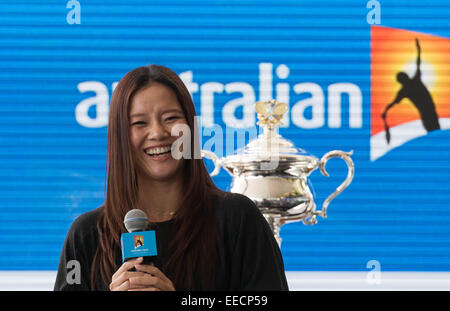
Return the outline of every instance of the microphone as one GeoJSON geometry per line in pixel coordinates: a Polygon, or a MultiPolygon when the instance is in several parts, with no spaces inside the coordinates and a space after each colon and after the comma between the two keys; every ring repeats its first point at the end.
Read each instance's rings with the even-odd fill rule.
{"type": "Polygon", "coordinates": [[[123,233],[121,237],[122,259],[122,263],[133,258],[143,257],[143,264],[153,264],[157,256],[157,252],[155,230],[148,231],[146,230],[148,222],[145,212],[139,209],[135,209],[128,211],[124,218],[124,225],[128,232],[129,233],[123,233]]]}
{"type": "Polygon", "coordinates": [[[124,222],[125,228],[129,231],[127,232],[145,231],[146,228],[148,223],[148,220],[146,215],[145,212],[139,209],[133,209],[126,213],[126,214],[124,218],[124,222]]]}

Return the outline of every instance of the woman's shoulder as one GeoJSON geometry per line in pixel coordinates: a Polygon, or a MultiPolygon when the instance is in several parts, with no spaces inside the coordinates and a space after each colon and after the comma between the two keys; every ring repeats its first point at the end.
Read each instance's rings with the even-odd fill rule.
{"type": "Polygon", "coordinates": [[[215,204],[218,210],[219,214],[223,216],[228,219],[241,220],[246,218],[255,219],[262,219],[262,214],[255,204],[255,202],[248,197],[242,194],[229,192],[224,192],[220,196],[219,202],[215,204]]]}
{"type": "Polygon", "coordinates": [[[93,210],[88,211],[78,216],[73,222],[70,228],[68,233],[69,237],[84,237],[90,234],[96,234],[97,230],[97,222],[103,207],[99,207],[93,210]]]}
{"type": "Polygon", "coordinates": [[[256,203],[248,197],[242,194],[238,193],[227,192],[225,195],[224,200],[224,205],[228,208],[235,209],[241,211],[249,212],[257,210],[256,203]]]}

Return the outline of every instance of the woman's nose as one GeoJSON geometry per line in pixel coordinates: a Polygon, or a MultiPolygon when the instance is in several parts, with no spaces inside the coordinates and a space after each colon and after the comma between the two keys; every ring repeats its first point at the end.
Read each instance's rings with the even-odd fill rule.
{"type": "Polygon", "coordinates": [[[147,139],[152,140],[159,140],[166,139],[169,135],[170,137],[170,131],[163,126],[160,122],[153,122],[151,126],[150,125],[148,131],[147,135],[147,139]]]}

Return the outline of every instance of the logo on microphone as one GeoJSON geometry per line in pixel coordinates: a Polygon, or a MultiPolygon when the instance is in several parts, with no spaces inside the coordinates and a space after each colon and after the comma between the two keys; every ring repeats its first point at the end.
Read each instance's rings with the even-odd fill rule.
{"type": "Polygon", "coordinates": [[[392,150],[414,139],[425,135],[436,130],[445,130],[450,128],[450,95],[449,91],[450,75],[448,69],[450,65],[450,57],[448,53],[450,49],[450,39],[406,30],[377,26],[371,26],[371,111],[370,156],[371,162],[376,160],[392,150]]]}
{"type": "Polygon", "coordinates": [[[128,259],[133,258],[150,256],[157,256],[157,250],[155,230],[149,231],[138,231],[130,233],[123,233],[121,237],[122,257],[123,262],[128,259]]]}
{"type": "Polygon", "coordinates": [[[134,235],[134,248],[136,249],[140,247],[144,246],[144,236],[142,235],[134,235]]]}

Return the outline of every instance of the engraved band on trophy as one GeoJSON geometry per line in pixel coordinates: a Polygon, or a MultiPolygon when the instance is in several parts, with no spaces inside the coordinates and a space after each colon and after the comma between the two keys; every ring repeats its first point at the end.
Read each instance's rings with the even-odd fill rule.
{"type": "Polygon", "coordinates": [[[302,220],[305,225],[317,224],[316,216],[327,217],[327,210],[329,203],[351,183],[354,175],[354,166],[351,156],[354,151],[346,152],[334,150],[325,154],[320,160],[302,149],[295,147],[291,141],[285,139],[277,133],[282,118],[287,109],[287,104],[271,100],[266,102],[256,102],[255,107],[258,120],[257,124],[263,128],[263,133],[246,145],[242,150],[238,150],[233,154],[219,159],[213,152],[202,150],[202,156],[208,158],[213,161],[215,168],[209,175],[213,176],[217,175],[222,167],[232,176],[231,192],[243,194],[253,200],[268,222],[279,245],[281,246],[280,227],[285,223],[302,220]],[[323,202],[321,210],[316,210],[316,205],[308,183],[308,177],[315,169],[320,168],[321,173],[327,177],[330,176],[325,168],[327,161],[335,157],[343,159],[348,167],[348,174],[343,183],[323,202]]]}

